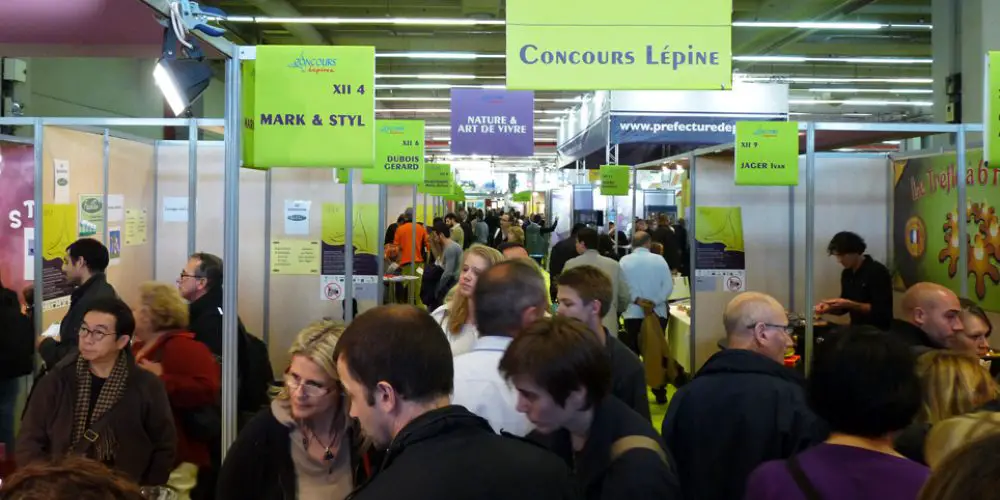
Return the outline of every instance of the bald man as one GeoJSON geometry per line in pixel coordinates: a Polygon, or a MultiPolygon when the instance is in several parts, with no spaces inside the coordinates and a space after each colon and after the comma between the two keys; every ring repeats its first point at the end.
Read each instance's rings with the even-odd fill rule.
{"type": "Polygon", "coordinates": [[[722,319],[729,347],[713,355],[689,383],[680,389],[672,399],[662,426],[662,434],[676,461],[684,498],[688,500],[727,500],[743,498],[745,484],[750,473],[762,462],[786,458],[826,438],[826,428],[807,406],[800,374],[782,365],[784,351],[792,345],[788,320],[782,305],[772,297],[760,293],[748,292],[736,296],[726,308],[722,319]]]}
{"type": "Polygon", "coordinates": [[[522,244],[511,242],[506,242],[501,244],[498,248],[506,260],[524,259],[530,261],[543,277],[547,291],[551,289],[551,281],[550,274],[541,267],[535,260],[531,258],[526,248],[522,244]]]}
{"type": "Polygon", "coordinates": [[[956,335],[964,329],[960,318],[961,304],[956,294],[951,290],[937,283],[921,282],[913,285],[906,291],[902,300],[902,317],[893,320],[891,331],[912,346],[917,353],[938,349],[945,349],[956,335]]]}

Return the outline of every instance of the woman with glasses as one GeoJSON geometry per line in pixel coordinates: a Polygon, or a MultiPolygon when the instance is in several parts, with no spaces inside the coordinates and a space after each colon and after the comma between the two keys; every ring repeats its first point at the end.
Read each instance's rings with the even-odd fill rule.
{"type": "Polygon", "coordinates": [[[258,500],[343,500],[357,486],[367,480],[377,462],[369,457],[370,447],[361,437],[360,430],[349,416],[348,404],[340,385],[333,353],[344,327],[327,321],[308,326],[301,331],[289,351],[290,364],[285,372],[284,385],[269,408],[261,411],[242,431],[230,449],[220,472],[217,496],[220,500],[241,500],[251,498],[258,500]]]}
{"type": "Polygon", "coordinates": [[[30,398],[17,441],[16,459],[19,466],[57,459],[67,455],[81,455],[98,461],[124,474],[140,485],[156,486],[165,484],[174,465],[176,436],[169,400],[163,384],[157,376],[138,367],[126,351],[135,329],[135,320],[127,304],[116,298],[103,298],[90,304],[78,330],[78,354],[70,355],[59,362],[39,381],[30,398]]]}
{"type": "Polygon", "coordinates": [[[135,340],[131,346],[138,366],[159,377],[164,382],[174,417],[178,439],[176,462],[169,484],[180,493],[182,499],[192,498],[196,500],[213,497],[215,488],[215,479],[212,473],[210,446],[216,446],[221,424],[218,405],[221,384],[219,366],[208,347],[194,338],[194,334],[189,331],[189,310],[175,287],[164,283],[149,282],[141,285],[138,304],[133,310],[136,320],[135,340]]]}

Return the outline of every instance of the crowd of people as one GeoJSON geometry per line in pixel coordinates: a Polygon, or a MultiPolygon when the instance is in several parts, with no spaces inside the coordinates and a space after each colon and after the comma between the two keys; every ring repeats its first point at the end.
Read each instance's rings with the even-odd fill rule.
{"type": "MultiPolygon", "coordinates": [[[[386,234],[387,254],[395,252],[400,269],[433,264],[441,269],[437,283],[421,283],[436,307],[386,303],[363,312],[347,325],[325,320],[304,327],[288,350],[288,363],[275,383],[265,346],[238,322],[238,436],[223,461],[219,454],[223,262],[205,252],[192,255],[174,283],[143,283],[133,304],[123,302],[105,276],[109,251],[95,239],[80,239],[67,248],[63,272],[76,287],[57,335],[35,341],[31,321],[21,315],[20,302],[0,293],[5,341],[0,352],[20,377],[36,351],[45,362],[30,394],[17,436],[4,438],[20,469],[2,479],[0,499],[138,499],[151,488],[167,487],[181,499],[425,499],[456,498],[751,500],[834,499],[941,500],[991,498],[1000,436],[1000,388],[982,358],[992,326],[986,313],[939,284],[917,283],[903,294],[902,313],[883,329],[861,322],[840,329],[817,346],[809,379],[783,364],[794,332],[783,304],[757,291],[738,294],[729,302],[719,322],[727,341],[692,377],[682,372],[663,346],[673,280],[669,258],[653,251],[657,229],[636,221],[624,256],[602,254],[600,233],[580,226],[554,247],[572,245],[575,255],[556,262],[556,250],[537,255],[519,236],[543,232],[541,216],[524,226],[517,213],[500,213],[493,233],[483,212],[449,214],[428,229],[414,222],[409,209],[386,234]],[[668,404],[663,422],[652,422],[650,404],[668,404]],[[667,403],[667,383],[679,388],[667,403]]],[[[831,250],[851,274],[871,264],[856,244],[831,250]]],[[[881,309],[858,297],[858,307],[829,302],[825,311],[854,311],[883,323],[881,309]]],[[[676,245],[680,232],[667,226],[676,245]]]]}

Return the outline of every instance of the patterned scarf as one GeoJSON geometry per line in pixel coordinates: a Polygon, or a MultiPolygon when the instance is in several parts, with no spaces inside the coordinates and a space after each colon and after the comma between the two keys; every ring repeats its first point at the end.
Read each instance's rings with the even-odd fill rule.
{"type": "MultiPolygon", "coordinates": [[[[72,436],[72,448],[76,448],[77,444],[84,436],[87,430],[104,415],[117,403],[124,393],[128,376],[129,367],[127,353],[121,352],[117,359],[110,375],[102,387],[95,405],[91,413],[91,419],[87,421],[88,409],[91,398],[91,382],[90,363],[81,356],[76,361],[76,373],[78,389],[74,412],[74,424],[72,436]]],[[[93,444],[95,452],[92,457],[103,462],[109,462],[113,459],[117,444],[110,425],[106,427],[93,444]]]]}

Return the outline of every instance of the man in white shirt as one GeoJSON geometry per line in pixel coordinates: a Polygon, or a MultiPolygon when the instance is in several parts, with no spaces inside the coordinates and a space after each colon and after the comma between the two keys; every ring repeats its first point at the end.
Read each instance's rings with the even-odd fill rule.
{"type": "MultiPolygon", "coordinates": [[[[630,304],[623,314],[626,334],[622,339],[636,354],[640,354],[639,343],[639,334],[644,317],[644,312],[638,302],[643,299],[655,304],[654,311],[664,332],[669,321],[667,302],[672,292],[673,282],[671,270],[663,257],[649,251],[652,241],[649,233],[639,231],[633,236],[633,252],[621,259],[620,266],[629,286],[630,304]]],[[[664,388],[652,388],[658,402],[666,402],[666,393],[664,388]]]]}
{"type": "Polygon", "coordinates": [[[548,295],[541,275],[533,265],[519,259],[496,264],[479,276],[474,292],[475,316],[479,336],[472,351],[454,358],[454,391],[451,403],[463,406],[489,422],[496,432],[502,431],[524,437],[533,428],[527,418],[516,410],[517,393],[499,373],[498,365],[507,347],[518,332],[533,322],[543,317],[548,307],[548,295]]]}

